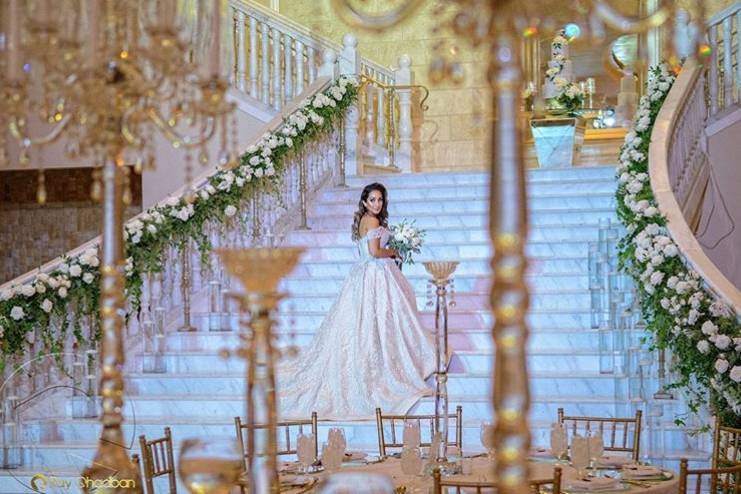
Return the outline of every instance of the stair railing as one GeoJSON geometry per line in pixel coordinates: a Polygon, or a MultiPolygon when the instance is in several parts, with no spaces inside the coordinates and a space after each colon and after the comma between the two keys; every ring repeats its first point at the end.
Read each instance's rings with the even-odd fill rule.
{"type": "Polygon", "coordinates": [[[708,64],[708,88],[709,116],[713,117],[734,105],[741,103],[741,65],[739,57],[739,29],[741,25],[741,4],[737,3],[720,12],[708,21],[708,38],[711,54],[708,64]]]}
{"type": "Polygon", "coordinates": [[[294,97],[300,95],[318,76],[325,52],[332,54],[341,73],[366,73],[385,84],[393,84],[396,80],[391,70],[362,57],[355,59],[357,40],[352,34],[345,35],[342,46],[320,36],[298,23],[253,1],[245,0],[229,0],[235,41],[234,82],[238,89],[280,112],[294,97]],[[342,69],[347,62],[354,66],[350,70],[342,69]]]}

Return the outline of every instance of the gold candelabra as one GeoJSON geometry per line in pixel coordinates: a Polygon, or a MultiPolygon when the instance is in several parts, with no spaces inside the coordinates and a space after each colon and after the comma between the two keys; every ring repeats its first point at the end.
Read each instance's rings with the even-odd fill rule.
{"type": "MultiPolygon", "coordinates": [[[[440,2],[434,6],[432,14],[438,21],[432,29],[439,35],[440,30],[451,29],[454,35],[469,41],[473,49],[483,48],[489,56],[484,68],[491,84],[494,120],[491,131],[490,192],[490,241],[494,248],[491,305],[495,318],[492,334],[495,343],[493,404],[496,419],[495,432],[496,464],[494,472],[501,494],[517,494],[528,491],[528,471],[527,454],[530,438],[528,423],[529,397],[526,351],[528,332],[525,316],[528,309],[529,297],[525,279],[526,259],[524,250],[528,232],[525,171],[523,156],[524,135],[519,100],[524,81],[521,75],[522,41],[544,32],[553,31],[568,22],[583,20],[593,44],[605,44],[607,29],[622,33],[638,33],[657,28],[670,19],[679,7],[672,0],[659,0],[656,9],[642,17],[630,17],[619,12],[605,0],[540,0],[536,2],[502,2],[490,0],[457,0],[453,2],[440,2]]],[[[371,3],[360,0],[331,0],[335,10],[345,22],[355,27],[381,31],[400,23],[425,4],[419,0],[384,0],[379,3],[371,3]]],[[[434,44],[434,54],[428,69],[428,79],[434,83],[449,80],[460,85],[466,73],[445,40],[434,44]]],[[[694,0],[689,7],[694,18],[704,19],[703,0],[694,0]]],[[[691,40],[694,53],[703,54],[700,35],[691,40]]],[[[678,64],[678,58],[671,53],[666,55],[670,63],[678,64]]],[[[664,39],[674,39],[671,32],[664,39]]]]}
{"type": "Polygon", "coordinates": [[[448,347],[448,332],[447,287],[450,282],[450,277],[458,266],[459,261],[429,261],[423,263],[426,270],[433,278],[428,281],[436,287],[435,322],[436,348],[436,376],[435,399],[435,432],[440,434],[440,443],[438,451],[430,452],[436,456],[436,466],[442,474],[447,475],[459,473],[458,465],[447,460],[448,429],[448,398],[447,387],[448,347]]]}
{"type": "Polygon", "coordinates": [[[235,353],[247,361],[246,397],[247,444],[249,492],[277,494],[280,490],[277,466],[277,445],[276,428],[278,411],[275,384],[275,366],[279,353],[274,344],[273,315],[278,303],[285,295],[277,291],[280,280],[292,271],[304,249],[300,248],[257,248],[233,250],[220,249],[216,251],[223,261],[228,272],[240,280],[246,291],[244,295],[233,295],[240,304],[242,311],[250,315],[246,325],[247,331],[240,334],[242,345],[235,353]]]}
{"type": "MultiPolygon", "coordinates": [[[[210,3],[212,40],[206,63],[195,64],[192,50],[182,35],[186,25],[178,12],[178,0],[143,2],[136,0],[29,1],[7,0],[3,14],[6,43],[0,102],[0,123],[8,130],[9,140],[4,140],[0,165],[14,157],[20,165],[38,168],[38,202],[47,200],[42,155],[48,145],[65,140],[64,153],[69,159],[84,158],[100,167],[95,176],[94,199],[102,192],[103,206],[100,313],[102,324],[100,395],[102,432],[93,464],[82,473],[90,482],[83,487],[87,492],[108,479],[133,480],[134,492],[141,492],[140,474],[130,461],[122,433],[124,385],[122,373],[125,360],[123,341],[125,294],[123,224],[123,205],[131,194],[122,188],[128,180],[126,164],[134,164],[137,172],[156,166],[156,135],[161,135],[176,148],[185,149],[186,182],[192,179],[192,153],[198,151],[198,162],[209,164],[206,146],[213,137],[219,122],[223,127],[219,163],[225,165],[238,157],[226,151],[226,118],[234,106],[225,99],[228,82],[221,75],[220,44],[221,0],[199,0],[202,13],[210,3]]],[[[105,492],[133,492],[128,488],[112,488],[105,492]]]]}

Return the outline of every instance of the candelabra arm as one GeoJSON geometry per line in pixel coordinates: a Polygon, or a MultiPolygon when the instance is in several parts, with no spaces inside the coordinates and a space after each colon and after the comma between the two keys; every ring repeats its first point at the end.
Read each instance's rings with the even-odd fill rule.
{"type": "MultiPolygon", "coordinates": [[[[185,148],[193,148],[200,147],[211,139],[215,133],[216,125],[214,117],[206,117],[206,124],[203,126],[204,132],[196,135],[183,135],[175,131],[163,118],[155,107],[149,107],[146,112],[148,117],[171,143],[179,143],[179,146],[185,148]]],[[[126,121],[124,121],[124,127],[129,135],[134,136],[127,127],[126,121]]],[[[137,143],[129,141],[132,145],[137,143]]]]}
{"type": "Polygon", "coordinates": [[[17,117],[13,115],[10,116],[8,124],[11,135],[23,145],[26,147],[30,147],[32,145],[44,145],[54,142],[62,133],[71,119],[71,115],[66,113],[62,118],[52,129],[50,132],[43,136],[32,138],[22,132],[21,126],[18,122],[17,117]],[[25,146],[24,141],[29,144],[25,146]]]}

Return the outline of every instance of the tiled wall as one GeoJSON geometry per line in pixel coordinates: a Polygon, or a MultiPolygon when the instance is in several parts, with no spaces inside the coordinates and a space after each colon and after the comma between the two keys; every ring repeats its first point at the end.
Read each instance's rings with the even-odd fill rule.
{"type": "MultiPolygon", "coordinates": [[[[59,169],[46,171],[48,202],[43,206],[36,204],[37,172],[30,170],[0,172],[0,284],[31,270],[97,236],[101,228],[101,206],[88,199],[92,181],[89,169],[59,169]]],[[[127,219],[141,210],[141,178],[132,173],[132,188],[133,202],[126,212],[127,219]]]]}

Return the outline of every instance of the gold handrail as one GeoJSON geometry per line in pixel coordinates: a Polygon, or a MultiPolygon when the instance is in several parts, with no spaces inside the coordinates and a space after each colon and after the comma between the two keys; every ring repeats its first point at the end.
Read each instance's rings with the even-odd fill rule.
{"type": "MultiPolygon", "coordinates": [[[[384,101],[378,103],[378,111],[374,112],[374,119],[372,123],[373,137],[369,140],[373,143],[379,143],[378,128],[378,117],[382,112],[384,120],[383,146],[388,151],[390,166],[395,168],[395,151],[399,144],[399,136],[397,135],[399,110],[397,110],[399,103],[397,96],[399,90],[409,90],[420,89],[424,91],[424,95],[419,103],[419,107],[423,112],[428,110],[429,106],[425,104],[430,94],[429,88],[423,85],[415,84],[406,85],[386,84],[366,74],[361,74],[359,91],[360,113],[358,132],[359,136],[366,136],[368,129],[367,115],[369,111],[368,106],[369,102],[366,91],[368,86],[375,86],[380,89],[384,90],[384,101]]],[[[375,101],[369,103],[373,106],[375,101]]]]}

